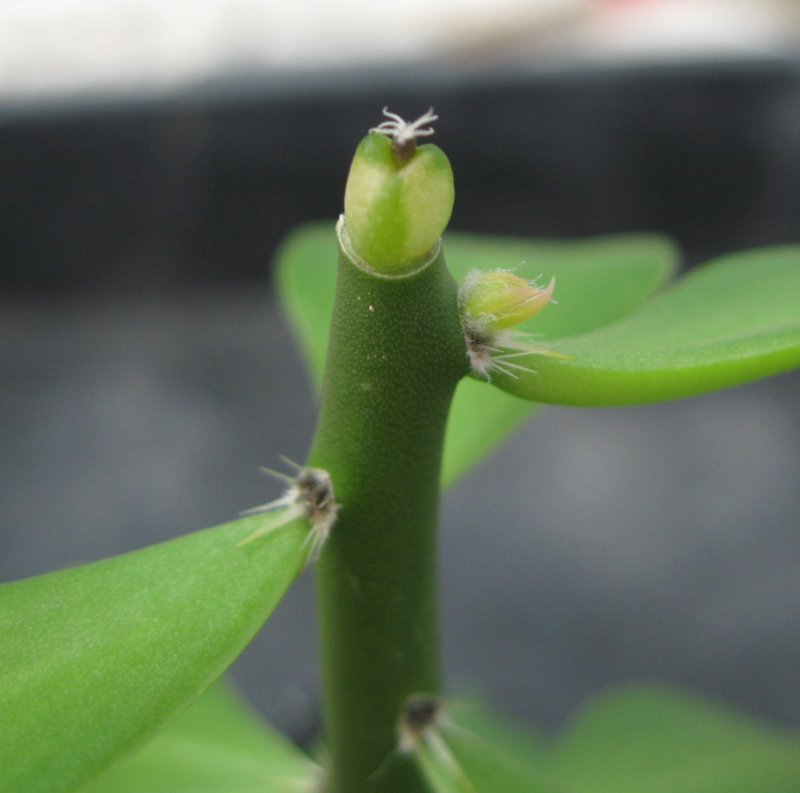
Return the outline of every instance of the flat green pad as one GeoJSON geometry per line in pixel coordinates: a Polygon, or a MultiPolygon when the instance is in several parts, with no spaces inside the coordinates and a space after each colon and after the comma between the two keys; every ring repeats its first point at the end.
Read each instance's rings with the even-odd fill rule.
{"type": "Polygon", "coordinates": [[[504,724],[482,707],[455,706],[450,709],[446,723],[438,729],[434,740],[421,740],[414,756],[432,793],[660,793],[796,793],[800,788],[800,734],[761,723],[729,707],[671,689],[641,686],[611,690],[588,703],[561,736],[549,741],[518,727],[504,724]]]}
{"type": "MultiPolygon", "coordinates": [[[[517,363],[526,363],[535,371],[520,374],[517,379],[497,376],[498,386],[525,399],[561,404],[591,406],[635,404],[680,398],[744,383],[800,367],[800,246],[789,246],[732,254],[696,269],[648,301],[640,309],[618,321],[576,337],[554,339],[552,347],[572,357],[568,360],[532,355],[517,363]]],[[[573,311],[567,298],[563,298],[564,313],[573,311]]]]}
{"type": "Polygon", "coordinates": [[[0,770],[1,793],[57,793],[76,789],[114,761],[139,748],[214,681],[239,654],[275,608],[304,565],[308,526],[300,520],[260,540],[241,547],[237,544],[263,522],[263,516],[240,520],[107,560],[0,586],[0,770]]]}
{"type": "Polygon", "coordinates": [[[86,793],[292,793],[311,789],[321,770],[294,745],[255,716],[236,693],[225,683],[216,683],[172,722],[149,744],[131,759],[118,765],[82,790],[86,793]]]}

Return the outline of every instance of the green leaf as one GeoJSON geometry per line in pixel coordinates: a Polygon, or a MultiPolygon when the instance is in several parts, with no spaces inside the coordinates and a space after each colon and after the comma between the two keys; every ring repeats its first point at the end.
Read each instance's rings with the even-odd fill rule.
{"type": "Polygon", "coordinates": [[[413,757],[433,793],[566,793],[565,788],[556,786],[544,775],[543,768],[547,746],[542,738],[529,731],[504,723],[477,705],[456,705],[448,712],[446,722],[440,727],[430,727],[414,742],[413,757]]]}
{"type": "MultiPolygon", "coordinates": [[[[580,336],[556,340],[551,346],[571,359],[529,355],[527,363],[535,372],[521,373],[518,379],[498,376],[495,383],[510,393],[535,401],[588,406],[620,405],[676,399],[754,380],[800,367],[800,246],[757,250],[729,255],[692,271],[669,289],[651,299],[636,313],[580,336]]],[[[570,298],[561,294],[561,309],[570,314],[581,309],[570,304],[570,298]]]]}
{"type": "Polygon", "coordinates": [[[514,757],[520,763],[542,769],[550,748],[549,743],[544,733],[536,731],[528,725],[522,725],[493,713],[489,707],[479,702],[472,701],[465,704],[455,703],[448,715],[449,720],[455,725],[456,746],[461,746],[460,740],[465,740],[467,745],[477,742],[490,747],[500,747],[503,755],[514,757]]]}
{"type": "Polygon", "coordinates": [[[581,710],[569,730],[553,741],[502,721],[480,706],[453,705],[441,727],[428,728],[416,741],[413,756],[433,793],[652,793],[796,793],[800,788],[800,733],[771,726],[742,715],[734,709],[692,695],[663,688],[639,686],[616,689],[600,695],[581,710]]]}
{"type": "Polygon", "coordinates": [[[217,682],[171,723],[149,744],[131,759],[112,769],[95,782],[82,789],[83,793],[221,793],[299,793],[313,788],[313,781],[318,774],[319,768],[296,747],[254,715],[230,686],[217,682]]]}
{"type": "Polygon", "coordinates": [[[1,793],[55,793],[73,790],[115,760],[141,746],[162,726],[215,680],[236,657],[269,616],[303,566],[307,549],[303,546],[308,530],[304,521],[296,521],[269,536],[240,547],[239,543],[264,521],[257,516],[198,532],[163,544],[88,565],[0,586],[0,724],[3,730],[0,745],[1,793]]]}
{"type": "Polygon", "coordinates": [[[443,485],[450,485],[482,459],[490,454],[498,445],[535,412],[537,406],[483,383],[465,377],[457,387],[448,417],[442,475],[443,485]]]}
{"type": "Polygon", "coordinates": [[[316,223],[301,227],[290,235],[277,254],[277,284],[281,301],[306,356],[309,371],[315,390],[319,393],[323,375],[335,294],[338,248],[334,223],[316,223]]]}
{"type": "Polygon", "coordinates": [[[800,735],[761,724],[727,707],[705,701],[699,698],[662,689],[641,687],[618,690],[601,695],[580,714],[571,729],[557,742],[548,768],[550,775],[575,793],[751,793],[794,793],[800,789],[800,735]]]}
{"type": "MultiPolygon", "coordinates": [[[[584,333],[609,323],[637,309],[674,272],[676,249],[662,237],[651,235],[613,236],[578,242],[545,241],[479,237],[448,232],[444,240],[448,267],[458,281],[471,269],[511,268],[528,278],[556,275],[558,304],[532,320],[530,329],[545,337],[562,337],[584,333]]],[[[333,223],[304,226],[290,237],[278,256],[278,280],[281,297],[309,362],[312,379],[317,389],[321,382],[334,296],[337,248],[333,223]]],[[[443,482],[448,485],[484,456],[533,412],[530,403],[504,394],[498,389],[467,380],[458,387],[448,427],[443,466],[443,482]]]]}

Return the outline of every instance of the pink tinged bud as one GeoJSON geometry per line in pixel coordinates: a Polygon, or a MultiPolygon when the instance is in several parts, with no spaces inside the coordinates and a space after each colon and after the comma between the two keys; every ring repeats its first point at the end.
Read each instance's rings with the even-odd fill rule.
{"type": "Polygon", "coordinates": [[[469,274],[462,289],[462,311],[469,320],[485,332],[504,330],[521,324],[538,314],[553,300],[552,296],[555,288],[555,278],[552,278],[546,287],[542,288],[535,283],[522,278],[509,271],[498,270],[489,272],[476,272],[469,274]]]}

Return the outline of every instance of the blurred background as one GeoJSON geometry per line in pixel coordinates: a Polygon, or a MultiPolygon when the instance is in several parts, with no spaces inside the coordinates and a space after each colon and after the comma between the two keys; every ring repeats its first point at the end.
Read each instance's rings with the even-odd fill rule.
{"type": "MultiPolygon", "coordinates": [[[[385,107],[414,118],[432,105],[440,116],[435,140],[448,152],[456,173],[457,201],[451,229],[476,232],[563,237],[646,230],[668,232],[682,245],[685,267],[738,248],[800,241],[800,3],[762,0],[411,0],[396,5],[344,0],[0,0],[0,581],[12,580],[130,550],[225,520],[278,494],[256,467],[275,464],[278,453],[302,460],[313,433],[315,407],[302,363],[274,298],[270,262],[283,236],[300,222],[338,217],[352,149],[385,107]]],[[[636,681],[675,683],[730,701],[751,712],[800,728],[800,423],[797,419],[800,378],[795,374],[681,403],[615,410],[545,409],[510,443],[451,490],[444,499],[441,566],[446,670],[452,689],[477,689],[514,716],[555,729],[583,699],[609,684],[636,681]]],[[[310,735],[318,717],[312,575],[305,575],[233,671],[260,710],[297,737],[310,735]]]]}

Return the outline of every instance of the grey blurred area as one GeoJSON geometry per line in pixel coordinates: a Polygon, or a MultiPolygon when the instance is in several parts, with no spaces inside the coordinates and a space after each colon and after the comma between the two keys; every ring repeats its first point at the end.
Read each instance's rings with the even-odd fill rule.
{"type": "Polygon", "coordinates": [[[589,696],[608,685],[641,681],[680,685],[736,704],[748,711],[800,727],[800,624],[800,424],[797,420],[800,380],[796,374],[678,403],[623,409],[588,410],[546,408],[505,448],[456,487],[444,509],[445,627],[451,675],[462,682],[481,681],[507,711],[553,726],[589,696]]]}
{"type": "MultiPolygon", "coordinates": [[[[456,170],[458,199],[452,227],[465,231],[570,237],[631,230],[664,230],[680,242],[689,265],[740,247],[800,241],[800,70],[795,60],[772,60],[656,67],[478,72],[465,68],[295,79],[276,89],[241,81],[147,101],[27,109],[0,116],[0,534],[0,581],[12,580],[123,552],[225,520],[278,494],[256,467],[275,464],[279,454],[302,460],[314,431],[315,404],[302,363],[271,286],[271,260],[282,237],[298,222],[337,216],[352,148],[385,104],[409,116],[433,106],[442,118],[436,131],[456,170]]],[[[583,699],[610,684],[643,680],[684,685],[800,728],[800,423],[796,420],[800,381],[797,373],[676,404],[609,410],[543,409],[518,436],[446,494],[442,508],[442,618],[447,676],[453,690],[478,689],[511,714],[555,729],[583,699]]],[[[306,573],[237,664],[233,673],[262,711],[294,735],[309,735],[318,717],[312,577],[306,573]]]]}

